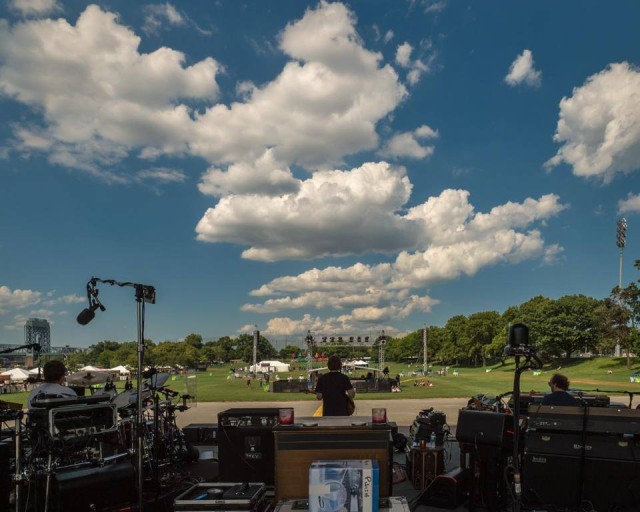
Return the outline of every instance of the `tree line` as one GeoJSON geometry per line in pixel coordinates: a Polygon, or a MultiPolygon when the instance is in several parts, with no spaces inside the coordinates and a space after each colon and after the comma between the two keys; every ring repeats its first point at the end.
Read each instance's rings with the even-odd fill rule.
{"type": "MultiPolygon", "coordinates": [[[[640,289],[637,280],[623,288],[615,287],[605,299],[597,299],[583,295],[568,295],[555,299],[538,295],[517,306],[511,306],[501,314],[495,311],[476,312],[468,316],[457,315],[449,319],[444,326],[426,326],[428,359],[430,363],[446,365],[483,365],[503,359],[503,350],[508,341],[508,326],[515,323],[524,323],[530,328],[530,343],[544,360],[568,358],[579,353],[612,354],[618,344],[626,356],[630,368],[632,354],[640,353],[640,289]]],[[[235,337],[225,336],[213,341],[203,341],[202,335],[191,333],[181,341],[164,341],[156,344],[151,340],[145,340],[145,364],[159,366],[205,367],[218,363],[251,362],[253,354],[253,335],[245,334],[235,337]]],[[[137,345],[135,341],[122,343],[105,340],[91,346],[85,351],[68,355],[69,367],[91,364],[107,368],[122,364],[135,367],[137,363],[137,345]]],[[[398,362],[423,361],[423,329],[419,329],[403,337],[388,339],[385,349],[385,360],[398,362]]],[[[266,337],[259,335],[257,347],[257,361],[277,358],[287,360],[307,357],[306,349],[292,344],[277,351],[266,337]]],[[[317,345],[318,356],[336,354],[342,357],[358,358],[368,356],[377,361],[378,347],[322,345],[317,345]]],[[[636,260],[634,267],[640,270],[640,260],[636,260]]]]}

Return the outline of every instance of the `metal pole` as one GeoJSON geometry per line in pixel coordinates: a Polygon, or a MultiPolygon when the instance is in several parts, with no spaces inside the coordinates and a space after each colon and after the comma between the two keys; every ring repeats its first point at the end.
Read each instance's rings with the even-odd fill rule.
{"type": "Polygon", "coordinates": [[[253,373],[257,375],[257,347],[259,336],[259,331],[256,329],[253,334],[253,373]]]}
{"type": "Polygon", "coordinates": [[[428,373],[428,356],[427,352],[428,348],[427,343],[427,332],[426,323],[423,329],[423,375],[427,375],[428,373]]]}
{"type": "Polygon", "coordinates": [[[137,412],[136,425],[137,447],[137,469],[138,473],[137,477],[138,485],[138,511],[143,512],[143,506],[144,467],[143,458],[143,424],[142,389],[144,350],[143,330],[144,300],[141,293],[136,290],[137,312],[137,329],[138,333],[137,362],[138,372],[136,389],[137,393],[137,412]]]}
{"type": "MultiPolygon", "coordinates": [[[[621,218],[617,223],[617,231],[616,244],[620,250],[619,265],[619,281],[618,285],[619,293],[618,297],[619,301],[619,305],[622,306],[622,300],[621,296],[622,286],[622,273],[623,257],[623,253],[626,243],[627,222],[625,218],[621,218]]],[[[615,348],[615,356],[620,358],[621,354],[621,348],[619,340],[615,348]]]]}

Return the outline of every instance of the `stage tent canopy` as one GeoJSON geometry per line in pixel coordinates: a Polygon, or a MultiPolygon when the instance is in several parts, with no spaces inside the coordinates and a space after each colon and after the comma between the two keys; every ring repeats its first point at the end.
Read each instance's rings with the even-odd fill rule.
{"type": "Polygon", "coordinates": [[[14,368],[1,373],[0,375],[5,376],[9,376],[9,380],[15,382],[21,382],[25,380],[29,377],[29,372],[21,368],[14,368]]]}
{"type": "Polygon", "coordinates": [[[289,364],[275,360],[273,361],[262,361],[258,363],[257,368],[252,365],[251,364],[250,371],[255,372],[261,372],[265,373],[272,372],[288,372],[290,368],[289,364]]]}
{"type": "Polygon", "coordinates": [[[131,371],[124,366],[120,365],[109,369],[108,371],[113,372],[119,372],[120,375],[130,375],[131,371]]]}

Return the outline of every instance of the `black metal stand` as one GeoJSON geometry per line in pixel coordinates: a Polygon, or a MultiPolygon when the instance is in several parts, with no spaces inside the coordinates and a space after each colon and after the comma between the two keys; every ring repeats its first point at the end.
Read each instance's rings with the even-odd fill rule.
{"type": "MultiPolygon", "coordinates": [[[[100,307],[103,312],[106,308],[97,300],[98,292],[95,287],[98,282],[123,287],[134,287],[135,293],[137,320],[137,381],[136,390],[137,394],[136,407],[136,422],[135,435],[137,440],[136,449],[137,491],[138,511],[143,512],[144,500],[143,496],[144,478],[144,448],[143,444],[144,426],[142,391],[143,377],[144,352],[145,348],[144,341],[145,303],[154,304],[156,296],[155,287],[131,282],[120,282],[110,279],[103,279],[92,277],[87,284],[87,289],[90,306],[90,314],[100,307]]],[[[81,319],[79,315],[78,322],[84,325],[89,322],[94,315],[81,319]]]]}

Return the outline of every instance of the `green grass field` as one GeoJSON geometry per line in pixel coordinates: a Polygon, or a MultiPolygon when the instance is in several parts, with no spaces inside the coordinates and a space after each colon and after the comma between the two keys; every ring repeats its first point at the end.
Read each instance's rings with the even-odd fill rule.
{"type": "MultiPolygon", "coordinates": [[[[465,398],[481,393],[491,395],[506,393],[513,389],[514,373],[514,362],[504,366],[496,365],[483,368],[449,368],[448,376],[440,376],[434,373],[442,367],[435,367],[428,379],[433,383],[432,387],[414,386],[414,382],[423,380],[423,376],[412,376],[412,372],[421,371],[422,366],[408,368],[406,364],[389,363],[390,377],[401,374],[402,393],[374,393],[360,394],[359,398],[374,399],[440,398],[460,397],[465,398]],[[453,375],[454,369],[459,375],[453,375]]],[[[523,393],[531,391],[548,392],[548,377],[557,370],[570,378],[572,388],[587,391],[601,390],[615,394],[630,392],[640,393],[640,383],[632,383],[629,378],[632,373],[640,372],[640,362],[634,360],[632,370],[627,370],[625,358],[596,358],[587,360],[574,360],[562,364],[562,368],[546,366],[540,375],[534,375],[532,371],[523,372],[520,389],[523,393]]],[[[221,366],[197,373],[195,379],[186,379],[181,376],[172,376],[165,386],[182,393],[187,391],[186,383],[196,381],[198,402],[221,402],[315,400],[314,396],[301,393],[280,393],[266,392],[259,387],[257,379],[252,382],[252,388],[247,388],[246,379],[229,378],[229,366],[221,366]]],[[[6,401],[25,404],[29,393],[22,392],[0,395],[6,401]]],[[[306,379],[306,370],[279,374],[280,379],[285,379],[291,374],[295,380],[302,374],[306,379]]],[[[117,383],[120,388],[124,383],[117,383]]]]}

